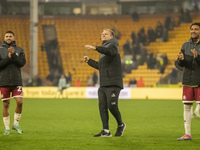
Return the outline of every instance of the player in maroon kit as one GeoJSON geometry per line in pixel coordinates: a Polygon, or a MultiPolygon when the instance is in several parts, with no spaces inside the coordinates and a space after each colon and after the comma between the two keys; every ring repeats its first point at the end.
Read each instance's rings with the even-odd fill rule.
{"type": "Polygon", "coordinates": [[[179,66],[184,68],[183,69],[183,78],[182,82],[183,86],[183,94],[182,101],[184,105],[184,117],[185,135],[180,138],[176,139],[179,140],[190,140],[192,139],[191,134],[191,122],[192,116],[191,111],[194,98],[196,101],[196,103],[200,103],[200,50],[200,23],[193,23],[190,27],[191,38],[186,42],[182,45],[181,52],[176,56],[178,56],[178,60],[177,61],[179,66]]]}
{"type": "Polygon", "coordinates": [[[26,61],[24,51],[21,47],[17,47],[15,40],[14,33],[11,31],[7,31],[4,36],[4,40],[2,44],[2,47],[0,47],[0,86],[1,96],[3,103],[3,121],[5,126],[5,130],[4,135],[10,134],[10,116],[9,112],[10,100],[10,93],[12,93],[12,97],[14,97],[16,101],[17,106],[16,107],[14,117],[14,122],[11,128],[15,130],[20,134],[24,133],[23,132],[20,127],[19,125],[19,121],[21,117],[23,100],[22,82],[21,71],[21,67],[25,66],[26,61]]]}

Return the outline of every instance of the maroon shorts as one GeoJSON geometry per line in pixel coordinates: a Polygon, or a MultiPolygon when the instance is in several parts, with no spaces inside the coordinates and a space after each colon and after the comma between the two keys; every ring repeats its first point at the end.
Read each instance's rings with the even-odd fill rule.
{"type": "Polygon", "coordinates": [[[194,101],[195,99],[196,103],[200,103],[200,87],[193,87],[183,86],[183,93],[182,102],[185,103],[193,103],[193,99],[194,101]]]}
{"type": "Polygon", "coordinates": [[[1,97],[2,101],[7,100],[9,100],[11,95],[12,99],[14,97],[23,97],[23,93],[22,86],[9,86],[7,87],[0,87],[1,95],[1,97]],[[13,95],[10,94],[11,92],[12,94],[13,95]]]}

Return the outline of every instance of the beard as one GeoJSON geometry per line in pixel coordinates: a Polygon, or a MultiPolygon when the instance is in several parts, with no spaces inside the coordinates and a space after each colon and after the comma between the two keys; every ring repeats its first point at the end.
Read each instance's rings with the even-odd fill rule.
{"type": "Polygon", "coordinates": [[[8,43],[7,41],[5,42],[9,45],[13,44],[12,43],[12,41],[8,43]]]}
{"type": "Polygon", "coordinates": [[[199,39],[199,35],[194,33],[193,33],[191,34],[191,38],[195,40],[198,39],[199,39]],[[193,34],[193,37],[192,35],[193,34]]]}
{"type": "Polygon", "coordinates": [[[196,37],[191,37],[193,41],[198,41],[199,40],[199,36],[194,36],[196,37]]]}

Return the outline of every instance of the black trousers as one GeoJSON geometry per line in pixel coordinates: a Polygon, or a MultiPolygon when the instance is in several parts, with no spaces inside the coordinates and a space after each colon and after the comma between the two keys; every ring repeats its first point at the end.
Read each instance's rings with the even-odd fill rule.
{"type": "Polygon", "coordinates": [[[118,125],[122,125],[123,122],[122,121],[120,112],[118,108],[118,100],[119,94],[121,90],[121,88],[117,86],[111,86],[107,87],[99,87],[98,91],[99,107],[100,114],[103,126],[103,129],[109,129],[108,121],[109,119],[108,109],[115,118],[118,124],[118,125]]]}

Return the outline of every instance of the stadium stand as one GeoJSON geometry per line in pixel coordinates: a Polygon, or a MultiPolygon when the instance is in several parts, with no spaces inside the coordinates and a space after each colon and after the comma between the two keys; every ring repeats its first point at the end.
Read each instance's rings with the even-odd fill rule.
{"type": "MultiPolygon", "coordinates": [[[[99,56],[97,52],[93,51],[89,51],[84,48],[85,44],[101,45],[100,36],[103,28],[117,28],[121,33],[121,37],[119,40],[119,44],[120,54],[123,59],[123,45],[127,39],[131,41],[131,32],[135,31],[136,34],[143,26],[146,32],[150,25],[154,30],[156,25],[157,21],[164,23],[165,18],[158,15],[151,18],[147,16],[141,19],[137,22],[133,22],[131,16],[126,15],[126,17],[122,16],[108,17],[99,17],[92,18],[82,17],[74,19],[73,17],[66,19],[58,18],[48,19],[40,18],[38,25],[38,31],[39,35],[38,44],[38,73],[44,78],[48,75],[49,69],[46,52],[41,50],[41,46],[44,42],[43,32],[42,29],[42,25],[55,25],[58,39],[60,54],[61,55],[63,71],[64,73],[71,72],[72,76],[72,86],[77,79],[81,80],[80,81],[82,86],[87,86],[87,76],[91,77],[95,69],[93,69],[83,62],[83,56],[86,55],[98,61],[99,56]]],[[[188,30],[190,23],[180,24],[180,27],[175,27],[174,31],[169,31],[169,38],[168,42],[161,42],[157,40],[146,47],[147,50],[152,52],[155,54],[166,53],[169,61],[169,65],[167,66],[164,75],[158,74],[159,70],[153,70],[147,69],[146,63],[144,66],[139,66],[137,70],[132,70],[130,74],[126,74],[124,78],[124,84],[128,84],[130,78],[134,77],[138,80],[142,76],[145,82],[145,86],[150,87],[155,85],[163,77],[170,73],[175,59],[178,51],[180,50],[182,44],[189,39],[190,36],[188,30]]],[[[13,18],[11,22],[16,22],[11,24],[9,23],[11,19],[1,18],[0,30],[1,36],[8,30],[12,30],[16,35],[17,45],[23,47],[25,51],[27,60],[27,66],[30,66],[30,43],[29,38],[30,24],[29,19],[19,19],[13,18]]],[[[196,17],[193,21],[197,21],[200,18],[196,17]]],[[[3,37],[0,37],[0,41],[3,41],[3,37]]],[[[177,22],[177,15],[175,19],[177,22]]]]}
{"type": "MultiPolygon", "coordinates": [[[[131,17],[122,18],[117,19],[95,19],[97,20],[91,19],[69,20],[53,20],[56,22],[56,26],[59,44],[60,48],[60,52],[63,64],[63,68],[64,72],[70,71],[72,74],[72,81],[80,80],[83,86],[87,85],[86,81],[88,76],[91,77],[94,70],[89,67],[84,63],[82,59],[85,54],[92,58],[98,61],[98,56],[97,52],[91,51],[87,51],[84,47],[85,44],[101,45],[100,36],[103,28],[117,28],[122,34],[119,40],[119,46],[121,57],[123,57],[123,45],[127,39],[131,40],[131,33],[133,30],[137,33],[142,26],[147,30],[149,26],[155,27],[158,20],[164,23],[164,18],[160,18],[144,19],[138,22],[133,22],[131,17]]],[[[128,74],[124,79],[125,83],[130,79],[128,74]]],[[[151,83],[150,81],[151,85],[155,84],[155,82],[151,83]]],[[[132,72],[135,74],[135,71],[132,72]]],[[[147,80],[151,80],[144,78],[147,80]]]]}
{"type": "MultiPolygon", "coordinates": [[[[156,85],[159,81],[162,78],[171,73],[171,69],[174,65],[174,62],[177,58],[177,54],[180,50],[183,43],[189,39],[190,35],[189,31],[188,29],[191,23],[183,23],[185,24],[181,24],[180,27],[177,27],[173,30],[175,31],[169,31],[169,38],[168,42],[161,42],[157,40],[156,42],[152,42],[149,46],[145,46],[147,50],[152,52],[155,54],[167,54],[168,60],[168,65],[165,70],[165,73],[160,75],[158,70],[153,70],[147,69],[147,66],[141,66],[136,70],[134,70],[130,73],[132,74],[127,74],[124,78],[124,84],[128,84],[129,80],[134,77],[137,79],[138,79],[141,77],[143,77],[145,84],[146,87],[150,87],[156,85]]],[[[157,21],[155,21],[147,19],[143,22],[148,21],[145,23],[151,22],[151,25],[155,23],[157,21]]],[[[162,22],[163,21],[161,17],[159,20],[162,22]]],[[[176,18],[175,18],[176,20],[178,19],[176,18]]],[[[198,19],[199,18],[195,19],[198,20],[198,19]]]]}
{"type": "Polygon", "coordinates": [[[41,46],[44,42],[44,38],[42,28],[42,22],[39,22],[38,27],[38,72],[42,77],[46,77],[47,76],[49,71],[49,67],[47,57],[46,51],[42,51],[41,46]]]}
{"type": "MultiPolygon", "coordinates": [[[[1,24],[0,25],[1,31],[0,29],[1,38],[0,36],[0,41],[3,41],[4,37],[2,36],[4,35],[6,31],[10,30],[14,32],[15,33],[15,37],[18,46],[23,48],[25,52],[27,62],[26,65],[26,71],[30,66],[30,23],[29,19],[23,19],[19,18],[15,19],[13,18],[5,19],[2,17],[4,19],[0,19],[1,24]],[[13,23],[10,23],[11,22],[13,23]]],[[[41,76],[45,77],[47,75],[48,71],[48,65],[46,56],[46,52],[42,51],[40,46],[44,41],[42,33],[43,33],[42,30],[40,22],[38,26],[39,33],[38,46],[38,68],[38,73],[42,75],[41,76]]]]}
{"type": "Polygon", "coordinates": [[[29,32],[30,24],[29,26],[29,21],[25,19],[0,19],[1,22],[0,27],[1,28],[0,33],[1,34],[0,41],[2,41],[4,40],[4,36],[2,35],[4,35],[6,31],[10,30],[14,32],[15,34],[15,38],[17,41],[17,45],[21,47],[25,50],[27,61],[27,65],[30,65],[29,60],[30,56],[30,52],[27,50],[31,49],[29,48],[30,44],[30,41],[28,40],[30,36],[29,32]],[[11,22],[13,23],[10,23],[11,22]],[[25,32],[22,32],[23,31],[25,32]]]}

